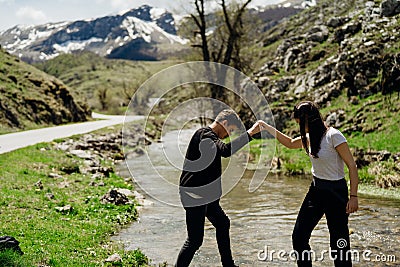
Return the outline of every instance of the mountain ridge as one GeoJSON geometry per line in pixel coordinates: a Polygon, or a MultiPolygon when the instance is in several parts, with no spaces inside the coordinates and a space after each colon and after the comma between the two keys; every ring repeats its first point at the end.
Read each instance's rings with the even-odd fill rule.
{"type": "Polygon", "coordinates": [[[156,60],[165,58],[165,49],[158,48],[160,44],[168,46],[168,49],[178,50],[183,49],[187,41],[177,35],[175,22],[172,12],[144,5],[138,8],[130,10],[121,15],[119,14],[86,20],[80,20],[69,22],[61,22],[32,26],[24,26],[18,25],[0,33],[0,45],[9,52],[28,62],[36,62],[50,59],[62,53],[85,50],[91,51],[103,56],[113,58],[120,58],[156,60]]]}
{"type": "MultiPolygon", "coordinates": [[[[0,32],[0,46],[28,63],[42,62],[53,58],[61,54],[82,51],[90,51],[104,57],[137,60],[161,60],[179,56],[190,49],[188,37],[183,34],[179,33],[176,16],[167,10],[146,5],[132,9],[115,14],[91,19],[50,23],[29,26],[17,25],[9,29],[0,32]]],[[[295,0],[288,0],[281,4],[249,9],[252,14],[260,18],[264,26],[262,27],[264,31],[279,23],[282,19],[292,16],[307,6],[305,3],[313,1],[295,0]]],[[[187,16],[182,16],[179,21],[183,20],[187,16]]]]}

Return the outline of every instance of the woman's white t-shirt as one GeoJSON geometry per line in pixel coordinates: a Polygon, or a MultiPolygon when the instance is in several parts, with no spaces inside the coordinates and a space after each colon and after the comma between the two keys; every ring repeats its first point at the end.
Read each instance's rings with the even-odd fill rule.
{"type": "Polygon", "coordinates": [[[311,155],[310,157],[312,164],[312,170],[311,168],[312,175],[318,178],[328,180],[337,180],[341,179],[345,177],[344,168],[344,162],[338,153],[335,148],[339,145],[347,141],[346,139],[340,131],[330,126],[325,134],[322,138],[321,143],[321,148],[318,154],[318,158],[313,158],[311,155]]]}

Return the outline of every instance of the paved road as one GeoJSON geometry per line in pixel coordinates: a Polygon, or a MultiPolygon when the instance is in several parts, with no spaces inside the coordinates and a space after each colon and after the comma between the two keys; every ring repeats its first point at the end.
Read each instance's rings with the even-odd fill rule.
{"type": "Polygon", "coordinates": [[[86,133],[113,125],[121,124],[126,122],[143,119],[143,116],[112,116],[93,113],[92,117],[96,119],[102,119],[96,121],[86,122],[74,124],[58,126],[26,131],[8,134],[0,135],[0,154],[42,142],[49,142],[55,139],[68,137],[73,135],[86,133]]]}

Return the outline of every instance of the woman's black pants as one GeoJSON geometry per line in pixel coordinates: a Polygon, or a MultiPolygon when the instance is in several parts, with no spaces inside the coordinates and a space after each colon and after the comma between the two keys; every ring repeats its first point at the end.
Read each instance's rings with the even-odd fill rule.
{"type": "MultiPolygon", "coordinates": [[[[348,190],[346,180],[342,179],[338,181],[330,181],[319,179],[314,177],[313,181],[305,198],[300,209],[293,232],[292,237],[293,248],[296,252],[298,266],[312,266],[312,261],[313,253],[317,254],[317,252],[312,252],[309,243],[311,233],[322,217],[325,214],[330,235],[330,254],[336,267],[352,266],[349,236],[348,221],[348,215],[346,212],[346,207],[348,200],[348,190]]],[[[320,254],[315,256],[319,258],[320,254]]]]}

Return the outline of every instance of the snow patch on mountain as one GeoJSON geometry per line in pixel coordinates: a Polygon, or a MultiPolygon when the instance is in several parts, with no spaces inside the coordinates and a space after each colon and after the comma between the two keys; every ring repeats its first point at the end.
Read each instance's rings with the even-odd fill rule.
{"type": "Polygon", "coordinates": [[[53,47],[57,52],[69,53],[75,51],[83,50],[89,45],[93,43],[96,43],[103,42],[103,39],[99,38],[92,37],[91,39],[80,41],[68,41],[64,43],[60,44],[54,44],[53,47]]]}
{"type": "Polygon", "coordinates": [[[302,7],[305,8],[312,7],[316,6],[317,2],[316,4],[316,0],[306,0],[302,3],[302,7]]]}
{"type": "Polygon", "coordinates": [[[317,3],[317,1],[315,0],[284,0],[279,3],[278,6],[279,7],[289,8],[290,7],[304,9],[315,6],[317,3]]]}
{"type": "MultiPolygon", "coordinates": [[[[163,34],[170,42],[172,44],[175,42],[179,43],[183,45],[187,44],[189,41],[189,40],[182,38],[176,35],[168,34],[170,33],[163,32],[163,34]]],[[[163,39],[162,36],[161,39],[163,39]]]]}
{"type": "Polygon", "coordinates": [[[128,31],[129,37],[133,40],[139,38],[143,38],[147,43],[151,43],[153,41],[168,40],[171,44],[175,43],[185,44],[189,41],[178,36],[170,34],[164,31],[153,21],[149,22],[141,20],[135,17],[128,17],[122,22],[122,26],[128,31]],[[152,40],[157,39],[159,40],[152,40]]]}
{"type": "Polygon", "coordinates": [[[167,12],[167,10],[162,8],[157,8],[153,7],[150,11],[150,13],[152,20],[156,20],[160,18],[161,16],[167,12]]]}
{"type": "Polygon", "coordinates": [[[146,42],[150,43],[151,41],[151,34],[154,30],[154,29],[150,24],[149,22],[146,22],[134,17],[128,17],[122,22],[122,26],[127,30],[129,35],[131,39],[135,39],[139,37],[143,38],[146,42]]]}
{"type": "MultiPolygon", "coordinates": [[[[41,52],[39,58],[41,60],[49,60],[58,56],[59,55],[61,54],[59,53],[54,53],[49,55],[43,52],[41,52]]],[[[22,57],[22,54],[20,54],[19,57],[22,57]]]]}

